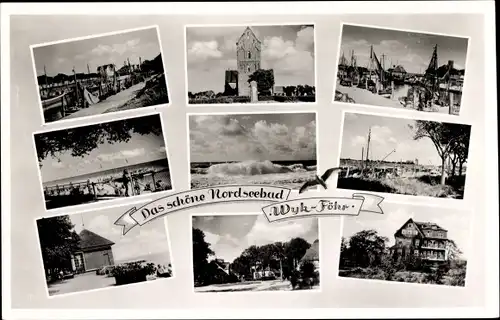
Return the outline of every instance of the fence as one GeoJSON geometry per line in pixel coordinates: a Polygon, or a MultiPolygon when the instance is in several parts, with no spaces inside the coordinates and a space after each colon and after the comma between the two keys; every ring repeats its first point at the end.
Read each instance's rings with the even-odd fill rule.
{"type": "Polygon", "coordinates": [[[164,169],[157,171],[148,171],[132,174],[130,181],[124,181],[122,176],[109,177],[105,178],[100,178],[95,181],[88,180],[83,182],[72,183],[45,187],[44,193],[46,198],[69,197],[83,197],[98,200],[101,198],[116,197],[124,197],[133,196],[155,192],[171,190],[171,179],[169,169],[164,169]]]}
{"type": "Polygon", "coordinates": [[[83,108],[89,107],[89,103],[85,99],[83,93],[84,88],[97,97],[100,101],[123,90],[125,90],[138,83],[143,82],[148,78],[152,76],[152,72],[137,72],[132,74],[115,78],[111,81],[103,81],[99,78],[81,79],[76,81],[67,81],[60,83],[55,83],[48,85],[40,85],[39,88],[42,99],[42,103],[44,114],[47,120],[53,121],[66,116],[83,108]]]}

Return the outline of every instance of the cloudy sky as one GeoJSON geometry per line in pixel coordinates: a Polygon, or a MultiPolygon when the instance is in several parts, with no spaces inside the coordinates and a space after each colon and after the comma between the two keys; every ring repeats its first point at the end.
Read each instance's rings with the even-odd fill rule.
{"type": "Polygon", "coordinates": [[[131,139],[127,142],[114,143],[112,144],[105,142],[99,145],[87,155],[83,157],[73,157],[70,150],[58,154],[59,159],[49,156],[42,161],[41,174],[43,183],[107,170],[120,167],[133,165],[162,159],[166,159],[166,150],[162,134],[158,136],[153,134],[143,135],[131,133],[131,139]]]}
{"type": "Polygon", "coordinates": [[[170,257],[169,246],[164,219],[156,219],[142,226],[138,226],[130,230],[126,235],[122,235],[122,227],[113,224],[126,210],[122,208],[112,208],[110,209],[93,212],[78,213],[70,215],[70,219],[75,226],[74,230],[78,233],[84,228],[93,232],[115,243],[112,247],[113,255],[115,262],[138,259],[143,260],[147,255],[152,262],[168,265],[171,261],[170,257]]]}
{"type": "Polygon", "coordinates": [[[345,115],[342,139],[341,154],[341,159],[347,158],[360,160],[363,146],[366,153],[367,140],[369,129],[371,126],[370,160],[381,160],[394,149],[397,150],[387,157],[386,161],[414,160],[418,158],[418,163],[424,165],[441,165],[441,160],[434,145],[430,139],[423,138],[417,141],[413,140],[413,131],[407,126],[414,124],[413,120],[401,118],[385,117],[360,114],[346,113],[345,115]]]}
{"type": "Polygon", "coordinates": [[[191,162],[212,162],[256,160],[261,161],[266,160],[277,161],[316,160],[316,122],[314,113],[282,113],[280,114],[245,114],[223,115],[192,115],[189,119],[191,162]]]}
{"type": "Polygon", "coordinates": [[[454,240],[457,245],[463,253],[462,257],[466,259],[469,248],[470,238],[470,212],[452,209],[425,206],[427,207],[385,203],[382,205],[385,214],[361,213],[359,217],[348,217],[344,218],[343,236],[347,239],[359,231],[373,229],[377,231],[379,235],[387,237],[389,240],[388,245],[391,246],[395,244],[394,234],[407,220],[411,218],[415,221],[420,222],[432,222],[437,224],[448,231],[448,238],[454,240]]]}
{"type": "Polygon", "coordinates": [[[273,243],[278,241],[285,242],[290,240],[296,237],[300,237],[312,244],[318,237],[318,218],[299,219],[288,221],[269,223],[263,214],[251,215],[226,215],[204,216],[193,216],[192,225],[193,228],[201,229],[205,234],[205,241],[211,244],[210,248],[214,251],[216,257],[224,259],[227,262],[231,262],[236,258],[247,248],[252,245],[260,246],[273,243]]]}
{"type": "Polygon", "coordinates": [[[386,54],[385,63],[385,69],[389,68],[392,60],[392,65],[401,64],[409,73],[423,73],[428,66],[432,55],[434,45],[438,45],[438,66],[448,63],[448,60],[453,60],[456,69],[461,69],[465,68],[467,45],[468,40],[464,38],[390,30],[348,25],[343,25],[340,53],[339,60],[343,51],[349,62],[351,50],[353,50],[357,59],[357,65],[367,67],[370,53],[370,45],[373,45],[373,50],[382,64],[382,54],[386,54]]]}
{"type": "MultiPolygon", "coordinates": [[[[284,25],[282,26],[252,26],[251,28],[262,43],[261,68],[266,69],[274,69],[275,85],[315,85],[314,60],[314,26],[300,25],[284,25]]],[[[222,92],[224,88],[225,70],[231,69],[236,71],[236,42],[247,26],[234,27],[189,27],[186,34],[187,52],[188,87],[190,92],[197,92],[211,90],[215,92],[222,92]]]]}
{"type": "Polygon", "coordinates": [[[131,64],[139,64],[139,56],[143,61],[155,58],[160,52],[160,46],[156,28],[146,29],[113,35],[97,37],[88,39],[56,44],[34,48],[33,52],[36,68],[37,76],[43,75],[45,65],[48,76],[54,76],[60,73],[71,74],[74,66],[77,73],[82,72],[87,73],[87,63],[91,72],[97,72],[97,67],[106,64],[115,64],[119,69],[129,57],[131,64]]]}

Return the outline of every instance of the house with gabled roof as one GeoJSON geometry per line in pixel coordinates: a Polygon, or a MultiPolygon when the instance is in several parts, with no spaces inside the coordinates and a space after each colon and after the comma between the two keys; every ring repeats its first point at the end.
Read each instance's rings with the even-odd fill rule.
{"type": "Polygon", "coordinates": [[[83,229],[79,234],[80,240],[78,244],[78,248],[72,255],[71,260],[73,268],[76,272],[81,273],[96,270],[106,266],[110,266],[114,265],[114,261],[112,247],[115,243],[87,229],[83,229]]]}
{"type": "Polygon", "coordinates": [[[449,259],[449,243],[452,241],[447,238],[447,230],[436,224],[431,222],[417,222],[411,218],[394,234],[395,240],[395,244],[390,249],[391,255],[396,259],[404,259],[412,256],[429,261],[445,261],[449,259]]]}

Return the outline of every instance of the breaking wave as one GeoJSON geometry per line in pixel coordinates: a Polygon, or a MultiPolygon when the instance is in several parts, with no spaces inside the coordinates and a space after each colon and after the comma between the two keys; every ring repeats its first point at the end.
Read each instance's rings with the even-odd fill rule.
{"type": "Polygon", "coordinates": [[[206,170],[206,174],[224,176],[248,176],[268,174],[273,174],[295,172],[301,172],[308,171],[303,164],[294,164],[286,166],[275,164],[268,160],[262,161],[256,161],[252,160],[248,161],[229,163],[225,163],[215,164],[211,166],[206,170]]]}

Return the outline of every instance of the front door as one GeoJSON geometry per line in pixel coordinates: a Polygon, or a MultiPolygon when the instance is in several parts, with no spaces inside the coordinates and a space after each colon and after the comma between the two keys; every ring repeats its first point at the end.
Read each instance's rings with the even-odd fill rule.
{"type": "Polygon", "coordinates": [[[85,268],[83,258],[83,253],[76,253],[78,254],[74,254],[74,257],[75,269],[77,273],[81,273],[85,272],[85,268]]]}

